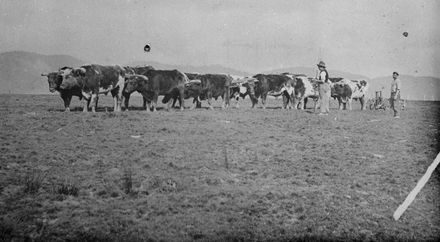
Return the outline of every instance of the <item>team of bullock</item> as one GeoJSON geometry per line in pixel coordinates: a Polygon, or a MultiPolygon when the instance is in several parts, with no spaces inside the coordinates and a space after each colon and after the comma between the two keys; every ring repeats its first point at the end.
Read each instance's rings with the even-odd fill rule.
{"type": "MultiPolygon", "coordinates": [[[[201,101],[206,100],[210,109],[213,109],[212,100],[222,96],[222,109],[229,108],[230,99],[235,99],[237,108],[239,100],[249,96],[254,108],[260,98],[262,109],[266,107],[267,96],[282,96],[283,103],[281,108],[305,109],[308,98],[314,100],[314,109],[318,109],[318,85],[315,79],[302,74],[283,73],[279,74],[259,74],[249,77],[234,76],[226,74],[208,74],[186,73],[176,70],[157,70],[151,66],[124,67],[120,66],[106,66],[93,64],[85,65],[76,68],[64,67],[55,72],[41,74],[48,78],[50,92],[58,91],[63,99],[66,112],[71,110],[69,108],[72,95],[84,100],[83,112],[87,112],[90,107],[93,113],[97,108],[99,94],[111,94],[114,99],[114,112],[122,111],[122,104],[123,100],[126,111],[128,108],[130,95],[134,92],[140,93],[143,98],[143,108],[148,111],[156,111],[158,96],[164,96],[162,102],[167,104],[167,111],[179,101],[180,109],[184,110],[184,99],[192,99],[191,109],[201,105],[201,101]]],[[[343,78],[330,78],[331,86],[331,96],[338,101],[340,109],[351,109],[352,100],[359,100],[363,111],[366,107],[365,101],[367,96],[368,84],[365,80],[350,80],[343,78]]]]}

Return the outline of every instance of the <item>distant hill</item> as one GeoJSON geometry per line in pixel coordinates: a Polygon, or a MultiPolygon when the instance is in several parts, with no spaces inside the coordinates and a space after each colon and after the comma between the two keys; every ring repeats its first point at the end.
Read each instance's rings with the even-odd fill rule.
{"type": "Polygon", "coordinates": [[[152,61],[135,61],[127,64],[129,66],[139,66],[150,65],[157,69],[176,69],[184,72],[195,73],[199,73],[203,74],[210,73],[219,73],[235,75],[244,76],[248,76],[252,74],[243,71],[237,70],[219,65],[192,66],[188,65],[173,65],[160,63],[152,61]]]}
{"type": "MultiPolygon", "coordinates": [[[[41,73],[55,71],[64,66],[79,66],[87,63],[86,62],[71,56],[65,55],[44,55],[30,52],[18,51],[0,53],[0,93],[35,94],[49,94],[48,87],[47,78],[41,76],[41,73]]],[[[413,100],[440,100],[440,79],[433,77],[421,77],[401,75],[402,85],[402,94],[403,98],[413,100]]],[[[126,64],[130,66],[151,65],[158,69],[177,69],[184,72],[213,73],[223,73],[242,76],[249,76],[257,73],[250,73],[218,65],[195,66],[185,65],[172,65],[155,62],[136,61],[126,64]]],[[[370,84],[369,92],[370,96],[374,96],[375,92],[381,90],[385,97],[389,97],[391,76],[373,78],[373,79],[361,75],[330,69],[329,72],[330,77],[344,77],[350,79],[361,79],[368,80],[370,84]]],[[[292,73],[305,74],[309,76],[315,76],[315,68],[309,67],[291,67],[262,72],[265,73],[279,73],[288,72],[292,73]]]]}
{"type": "MultiPolygon", "coordinates": [[[[314,77],[316,74],[316,68],[308,67],[291,67],[287,68],[277,69],[273,70],[263,72],[265,73],[282,73],[287,72],[297,74],[304,74],[308,76],[314,77]]],[[[358,79],[371,80],[368,77],[357,74],[350,73],[336,70],[329,69],[328,71],[330,77],[342,77],[350,79],[358,79]]]]}
{"type": "MultiPolygon", "coordinates": [[[[401,75],[398,77],[402,80],[402,85],[401,96],[406,99],[413,100],[440,100],[440,78],[430,77],[419,77],[407,75],[401,75]]],[[[381,77],[373,78],[370,82],[370,88],[369,88],[371,96],[375,95],[375,91],[381,91],[385,97],[390,97],[390,85],[392,78],[390,75],[385,77],[381,77]]]]}
{"type": "Polygon", "coordinates": [[[0,53],[0,93],[16,93],[21,94],[25,93],[34,94],[42,94],[49,93],[48,88],[47,78],[41,76],[41,73],[55,71],[64,66],[77,66],[85,64],[85,62],[71,56],[65,55],[44,55],[30,52],[18,51],[0,53]]]}

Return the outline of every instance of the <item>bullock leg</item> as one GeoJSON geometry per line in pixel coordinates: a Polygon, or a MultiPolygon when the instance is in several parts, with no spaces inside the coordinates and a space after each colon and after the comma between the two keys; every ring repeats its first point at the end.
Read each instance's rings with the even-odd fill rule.
{"type": "Polygon", "coordinates": [[[123,91],[124,86],[125,78],[120,75],[119,74],[118,81],[116,89],[116,104],[115,109],[117,112],[121,112],[122,110],[123,91]]]}
{"type": "Polygon", "coordinates": [[[257,103],[258,105],[258,98],[254,95],[253,97],[251,96],[250,95],[252,103],[252,107],[253,109],[256,105],[257,103]]]}
{"type": "Polygon", "coordinates": [[[301,102],[301,98],[297,96],[294,96],[292,99],[293,110],[294,109],[298,109],[298,107],[301,103],[300,100],[301,102]]]}
{"type": "Polygon", "coordinates": [[[291,94],[289,98],[290,100],[289,105],[289,109],[293,109],[293,105],[294,99],[295,97],[293,93],[292,96],[291,94]]]}
{"type": "Polygon", "coordinates": [[[97,104],[98,100],[98,93],[92,93],[91,98],[92,112],[95,113],[96,111],[97,104]]]}
{"type": "Polygon", "coordinates": [[[359,99],[361,106],[361,110],[363,110],[361,111],[366,110],[365,100],[365,96],[364,96],[359,99]]]}
{"type": "Polygon", "coordinates": [[[267,94],[263,94],[262,97],[262,108],[265,109],[266,109],[266,102],[267,94]]]}
{"type": "Polygon", "coordinates": [[[88,109],[90,105],[91,101],[91,95],[89,93],[82,91],[82,95],[84,100],[83,112],[88,112],[88,109]]]}
{"type": "Polygon", "coordinates": [[[348,102],[349,109],[351,112],[352,108],[352,98],[349,98],[347,102],[348,102]]]}
{"type": "Polygon", "coordinates": [[[142,106],[144,110],[146,109],[147,99],[143,97],[143,106],[142,106]]]}
{"type": "Polygon", "coordinates": [[[207,93],[207,98],[210,111],[211,110],[213,110],[214,109],[211,102],[212,100],[212,93],[210,92],[207,93]]]}
{"type": "Polygon", "coordinates": [[[159,94],[158,92],[154,92],[152,104],[152,111],[154,112],[158,111],[156,110],[158,99],[159,94]]]}
{"type": "Polygon", "coordinates": [[[230,90],[229,86],[225,88],[225,92],[223,100],[224,100],[226,108],[228,108],[230,104],[230,90]]]}
{"type": "Polygon", "coordinates": [[[166,107],[167,111],[170,111],[173,103],[175,100],[178,100],[176,99],[170,99],[167,103],[167,109],[166,107]]]}
{"type": "Polygon", "coordinates": [[[283,94],[282,96],[283,102],[282,109],[286,109],[288,104],[288,100],[287,96],[283,94]]]}
{"type": "Polygon", "coordinates": [[[184,88],[180,88],[179,91],[179,96],[180,110],[183,111],[184,109],[184,88]]]}
{"type": "Polygon", "coordinates": [[[295,96],[293,96],[292,99],[292,105],[293,107],[291,108],[296,109],[299,107],[297,107],[298,105],[298,98],[295,96]]]}
{"type": "Polygon", "coordinates": [[[84,112],[88,112],[88,108],[91,101],[91,99],[84,99],[83,113],[84,112]]]}
{"type": "Polygon", "coordinates": [[[128,110],[129,104],[130,94],[126,93],[123,93],[124,98],[124,102],[125,110],[128,110]]]}
{"type": "Polygon", "coordinates": [[[65,110],[65,112],[70,112],[70,108],[69,108],[72,96],[73,95],[63,95],[62,97],[64,102],[65,110]]]}
{"type": "Polygon", "coordinates": [[[190,108],[190,110],[194,110],[197,104],[199,97],[195,98],[194,97],[192,104],[190,108]]]}
{"type": "Polygon", "coordinates": [[[145,110],[146,112],[150,112],[151,111],[150,107],[151,109],[151,102],[149,101],[145,103],[146,105],[146,109],[145,110]]]}
{"type": "Polygon", "coordinates": [[[114,112],[118,112],[118,106],[117,108],[118,104],[117,95],[115,95],[113,96],[114,102],[114,112]]]}
{"type": "Polygon", "coordinates": [[[174,108],[177,101],[177,98],[173,98],[172,107],[173,108],[174,108]]]}

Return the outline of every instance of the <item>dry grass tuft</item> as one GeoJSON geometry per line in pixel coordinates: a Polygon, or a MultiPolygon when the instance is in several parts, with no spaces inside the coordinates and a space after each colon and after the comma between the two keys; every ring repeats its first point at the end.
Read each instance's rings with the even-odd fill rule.
{"type": "Polygon", "coordinates": [[[54,193],[62,195],[65,195],[78,196],[79,192],[80,189],[79,189],[78,185],[71,181],[66,179],[63,183],[59,184],[54,186],[54,193]]]}
{"type": "Polygon", "coordinates": [[[24,193],[34,194],[37,193],[42,186],[42,185],[47,174],[47,173],[42,172],[37,170],[34,170],[26,175],[23,179],[22,181],[24,185],[24,193]]]}
{"type": "Polygon", "coordinates": [[[131,168],[125,168],[123,172],[122,181],[122,187],[125,193],[128,194],[132,194],[133,192],[133,173],[131,168]]]}

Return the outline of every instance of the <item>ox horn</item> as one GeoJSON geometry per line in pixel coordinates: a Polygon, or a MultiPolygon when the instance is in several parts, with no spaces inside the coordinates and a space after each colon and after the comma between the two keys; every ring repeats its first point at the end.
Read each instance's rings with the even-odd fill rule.
{"type": "Polygon", "coordinates": [[[200,85],[201,81],[202,80],[196,79],[192,80],[190,80],[189,83],[199,83],[200,85]]]}
{"type": "Polygon", "coordinates": [[[48,74],[46,73],[42,73],[41,76],[48,76],[48,74]]]}
{"type": "Polygon", "coordinates": [[[80,74],[85,74],[86,73],[86,69],[82,67],[78,68],[75,68],[74,71],[77,72],[82,73],[80,74]]]}

